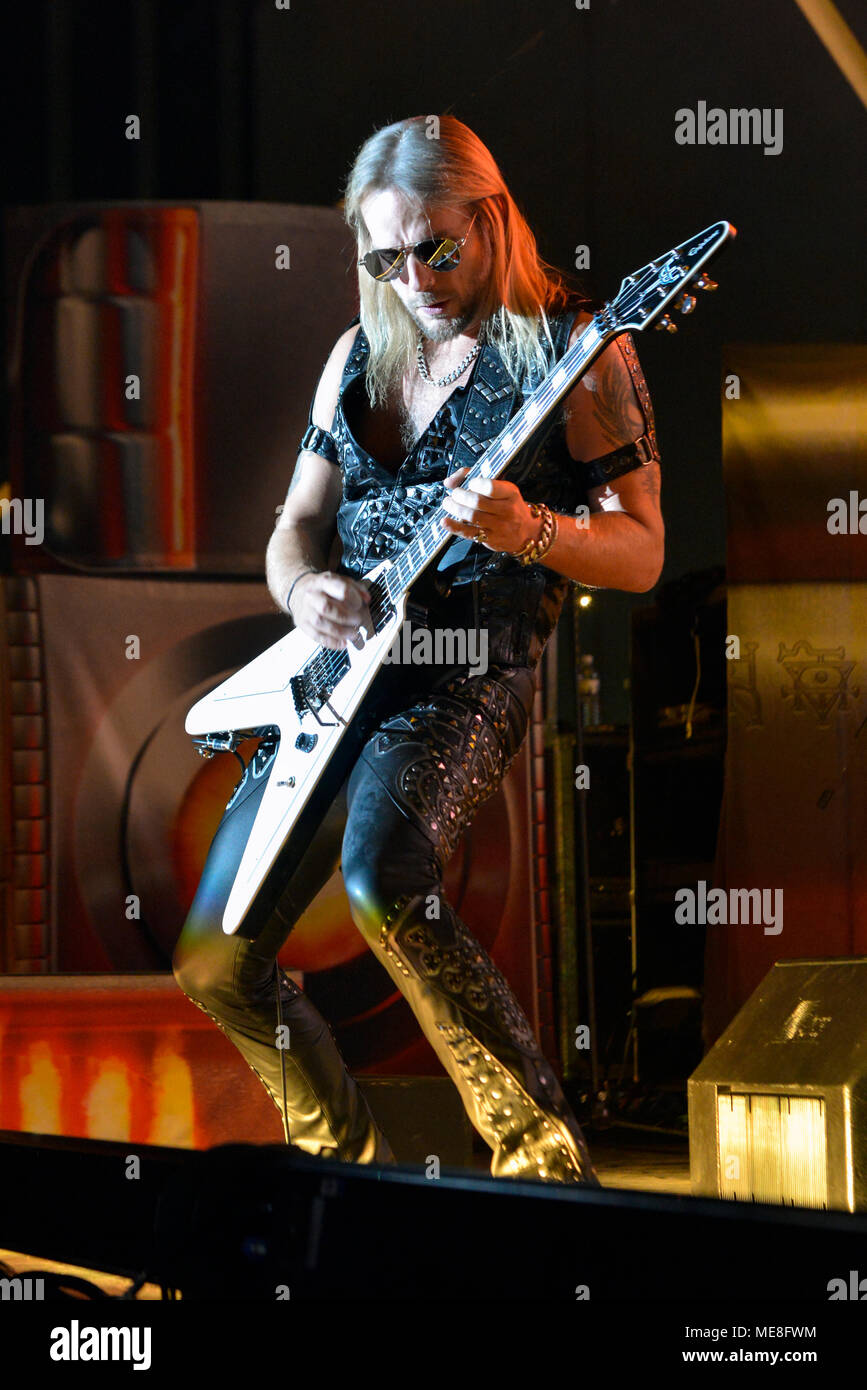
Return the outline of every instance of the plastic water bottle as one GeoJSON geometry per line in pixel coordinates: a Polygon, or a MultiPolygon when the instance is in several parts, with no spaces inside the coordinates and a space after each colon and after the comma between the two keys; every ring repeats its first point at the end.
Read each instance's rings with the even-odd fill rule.
{"type": "Polygon", "coordinates": [[[581,655],[578,687],[581,710],[582,724],[585,728],[599,725],[601,721],[600,696],[600,677],[594,665],[594,656],[588,653],[581,655]]]}

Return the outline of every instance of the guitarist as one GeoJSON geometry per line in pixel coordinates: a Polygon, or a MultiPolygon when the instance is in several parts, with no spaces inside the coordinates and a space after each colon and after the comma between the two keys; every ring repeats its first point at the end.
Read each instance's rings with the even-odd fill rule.
{"type": "Polygon", "coordinates": [[[656,583],[663,561],[660,473],[650,398],[629,334],[610,344],[500,478],[463,484],[470,466],[592,317],[563,277],[538,256],[535,240],[487,147],[457,119],[442,116],[432,139],[430,118],[417,116],[380,129],[360,149],[347,181],[344,216],[358,239],[360,316],[337,341],[321,373],[284,508],[267,548],[267,580],[273,598],[299,628],[325,647],[340,651],[367,625],[369,598],[362,578],[385,556],[394,556],[441,498],[455,539],[412,589],[410,614],[429,629],[480,630],[487,640],[487,666],[384,666],[376,688],[384,690],[354,766],[263,930],[253,940],[221,931],[221,915],[275,755],[267,729],[224,813],[173,960],[177,983],[230,1037],[283,1111],[288,1138],[303,1151],[351,1162],[393,1163],[393,1154],[344,1064],[329,1028],[304,993],[276,968],[276,958],[293,926],[340,863],[354,922],[409,1004],[492,1153],[492,1174],[598,1184],[580,1127],[507,982],[442,894],[443,868],[479,805],[494,793],[524,740],[534,694],[534,670],[572,583],[644,593],[656,583]],[[290,1047],[276,1047],[275,973],[290,1047]]]}

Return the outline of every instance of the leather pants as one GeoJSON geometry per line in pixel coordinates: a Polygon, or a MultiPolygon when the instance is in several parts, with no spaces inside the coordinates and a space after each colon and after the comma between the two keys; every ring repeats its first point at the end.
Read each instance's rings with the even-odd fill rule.
{"type": "MultiPolygon", "coordinates": [[[[407,667],[347,779],[256,940],[223,934],[220,917],[273,761],[273,744],[260,744],[227,806],[208,855],[202,878],[174,954],[174,975],[183,991],[218,1024],[246,1058],[282,1113],[281,1052],[276,1045],[275,960],[294,924],[339,864],[342,870],[352,916],[370,948],[407,999],[425,1035],[458,1090],[473,1125],[492,1149],[492,1175],[598,1185],[582,1132],[505,978],[442,895],[442,870],[478,806],[496,790],[523,741],[535,690],[531,669],[491,666],[483,676],[458,667],[409,680],[407,667]]],[[[351,1162],[381,1164],[396,1161],[341,1057],[330,1028],[301,989],[280,971],[282,1022],[289,1027],[290,1046],[281,1051],[286,1067],[287,1118],[291,1143],[308,1152],[351,1162]]]]}

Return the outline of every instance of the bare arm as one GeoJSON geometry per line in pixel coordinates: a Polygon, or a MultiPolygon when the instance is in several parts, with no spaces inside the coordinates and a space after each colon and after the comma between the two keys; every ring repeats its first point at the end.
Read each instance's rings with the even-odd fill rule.
{"type": "MultiPolygon", "coordinates": [[[[661,572],[664,554],[664,526],[660,506],[660,469],[654,461],[588,493],[591,516],[584,519],[558,515],[558,537],[544,557],[545,566],[589,586],[644,592],[653,587],[661,572]]],[[[644,430],[644,416],[627,366],[617,343],[610,344],[566,399],[566,439],[570,454],[578,461],[590,461],[639,438],[644,430]]],[[[490,548],[514,553],[539,532],[539,522],[532,516],[517,487],[507,481],[478,479],[467,490],[460,487],[467,470],[462,470],[446,481],[451,494],[446,503],[452,518],[443,524],[458,534],[472,536],[478,527],[484,527],[490,548]]],[[[573,328],[570,346],[591,316],[582,313],[573,328]]]]}
{"type": "MultiPolygon", "coordinates": [[[[345,647],[366,614],[367,596],[362,584],[328,570],[328,560],[336,532],[336,519],[341,497],[341,472],[335,464],[306,449],[299,454],[287,496],[266,550],[266,577],[269,590],[277,606],[286,611],[286,597],[295,580],[290,611],[296,626],[325,646],[337,649],[345,647]]],[[[357,331],[353,327],[340,337],[324,368],[314,400],[312,420],[320,429],[331,429],[342,372],[357,331]]]]}
{"type": "MultiPolygon", "coordinates": [[[[559,518],[558,538],[544,560],[550,567],[584,584],[636,592],[647,592],[658,580],[664,557],[664,526],[660,505],[660,465],[654,461],[621,476],[610,484],[592,489],[587,494],[592,515],[583,527],[576,526],[574,518],[559,518]]],[[[639,438],[645,430],[644,415],[620,347],[616,341],[608,346],[566,399],[566,443],[573,458],[588,462],[639,438]]],[[[573,328],[570,343],[574,342],[591,316],[582,313],[573,328]]]]}

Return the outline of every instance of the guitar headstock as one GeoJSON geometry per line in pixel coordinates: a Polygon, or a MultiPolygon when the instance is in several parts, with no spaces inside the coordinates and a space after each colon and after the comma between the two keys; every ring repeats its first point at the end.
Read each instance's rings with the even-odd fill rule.
{"type": "Polygon", "coordinates": [[[606,334],[645,329],[654,325],[658,328],[676,332],[676,324],[665,310],[671,305],[682,313],[691,313],[697,303],[694,292],[717,289],[716,283],[705,274],[703,268],[728,240],[736,236],[736,229],[728,221],[719,221],[667,252],[623,280],[617,297],[605,306],[598,317],[606,334]]]}

